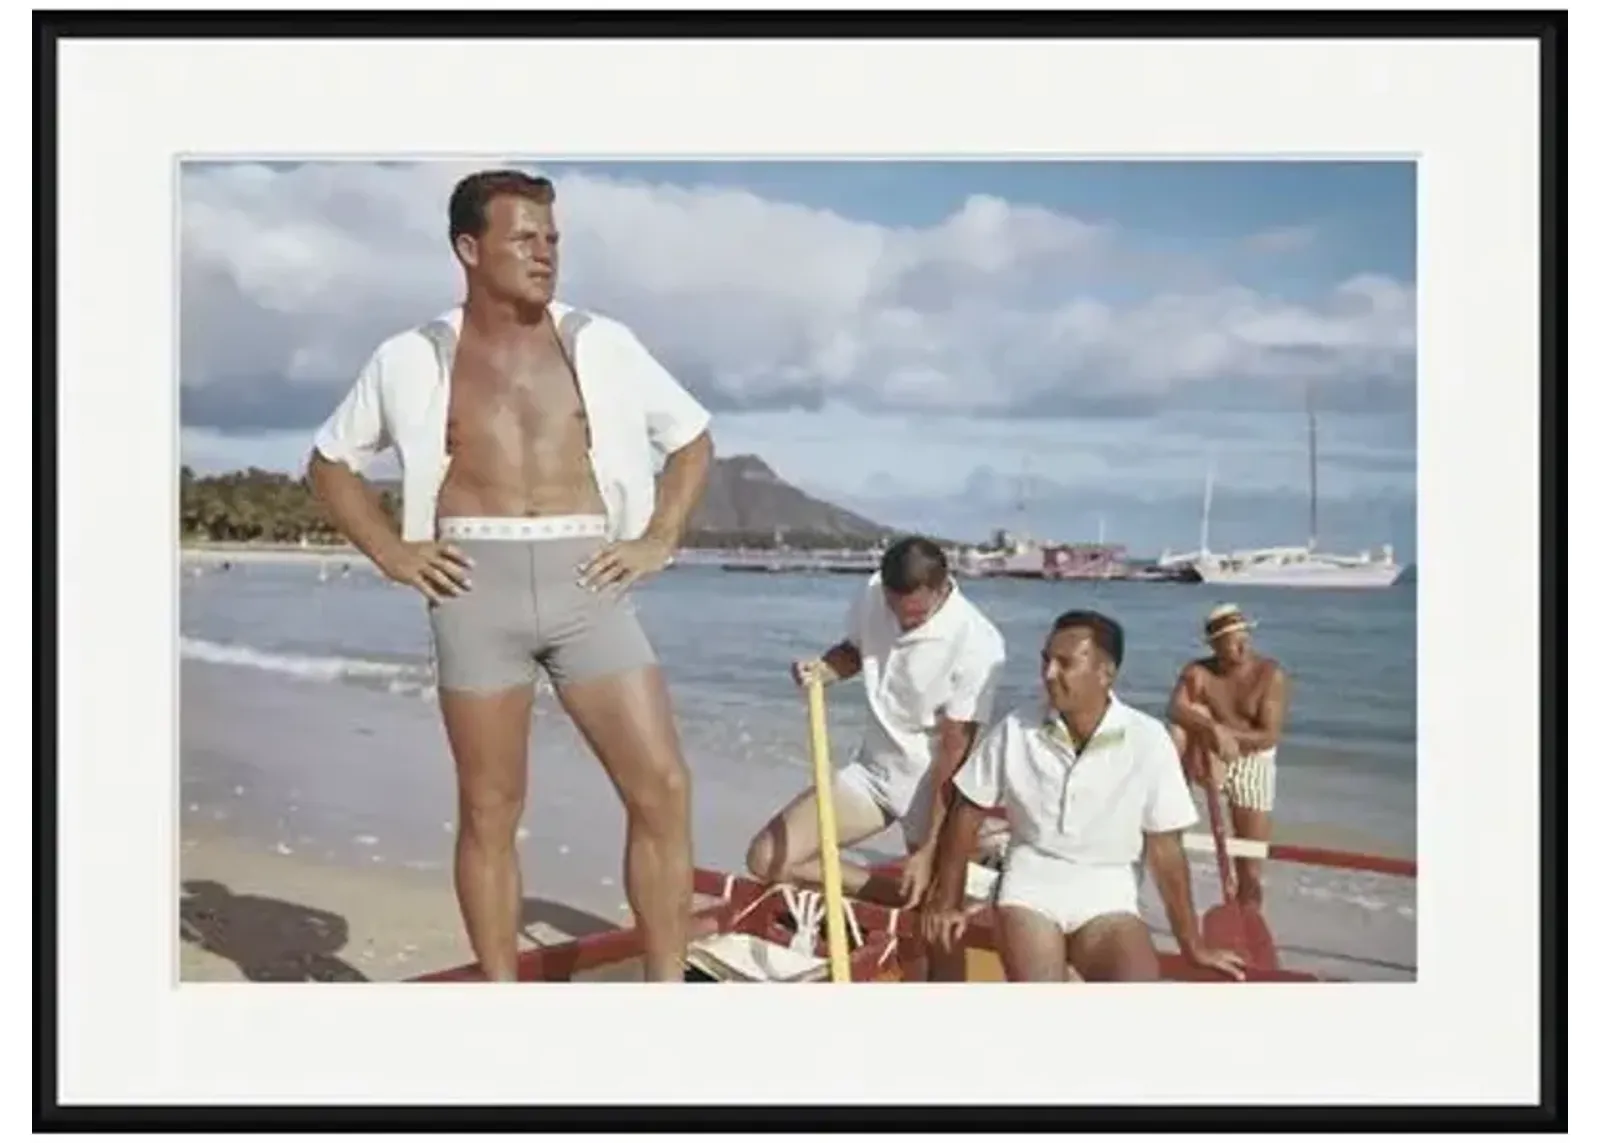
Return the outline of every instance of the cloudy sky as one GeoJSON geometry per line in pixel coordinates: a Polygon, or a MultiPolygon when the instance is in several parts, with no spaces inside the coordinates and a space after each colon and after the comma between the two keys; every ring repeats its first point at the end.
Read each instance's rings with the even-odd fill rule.
{"type": "Polygon", "coordinates": [[[1207,465],[1216,466],[1212,546],[1303,541],[1307,528],[1307,389],[1318,406],[1320,537],[1328,547],[1394,542],[1402,557],[1415,552],[1415,181],[1411,165],[1391,163],[542,163],[500,157],[480,163],[216,163],[186,167],[181,184],[181,405],[183,461],[205,472],[250,465],[295,470],[312,434],[376,342],[459,301],[460,280],[445,237],[445,202],[454,179],[481,165],[516,165],[557,179],[565,300],[623,319],[716,415],[719,452],[760,454],[788,481],[890,524],[976,538],[999,526],[1070,540],[1104,533],[1142,553],[1194,545],[1207,465]]]}

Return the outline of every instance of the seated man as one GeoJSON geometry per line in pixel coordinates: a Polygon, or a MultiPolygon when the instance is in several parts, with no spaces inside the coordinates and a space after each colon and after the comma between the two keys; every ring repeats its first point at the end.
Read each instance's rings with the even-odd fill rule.
{"type": "MultiPolygon", "coordinates": [[[[1268,843],[1276,784],[1276,754],[1288,704],[1289,678],[1279,663],[1256,652],[1248,635],[1254,625],[1236,605],[1222,605],[1208,614],[1204,633],[1214,655],[1189,662],[1180,673],[1169,703],[1170,731],[1192,783],[1213,782],[1230,807],[1232,831],[1236,837],[1268,843]]],[[[1259,859],[1235,859],[1239,900],[1250,907],[1261,908],[1263,893],[1259,859]]]]}
{"type": "Polygon", "coordinates": [[[1005,807],[1013,834],[995,899],[1002,963],[1010,981],[1063,981],[1073,972],[1086,981],[1150,981],[1159,979],[1159,963],[1149,929],[1140,915],[1136,866],[1141,861],[1153,875],[1181,953],[1190,963],[1242,978],[1242,962],[1235,953],[1203,947],[1193,906],[1182,832],[1198,820],[1175,746],[1160,721],[1123,704],[1111,690],[1123,657],[1123,633],[1118,623],[1093,611],[1070,611],[1057,618],[1042,653],[1043,711],[1012,711],[984,735],[954,780],[958,801],[944,821],[922,923],[923,934],[934,948],[948,953],[966,928],[963,898],[967,858],[987,809],[1005,807]]]}

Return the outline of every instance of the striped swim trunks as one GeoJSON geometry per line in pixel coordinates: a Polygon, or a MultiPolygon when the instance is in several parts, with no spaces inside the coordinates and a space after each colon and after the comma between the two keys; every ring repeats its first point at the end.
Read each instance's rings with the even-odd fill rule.
{"type": "Polygon", "coordinates": [[[1275,748],[1253,754],[1244,755],[1227,767],[1221,790],[1233,806],[1267,813],[1273,809],[1275,794],[1275,748]]]}

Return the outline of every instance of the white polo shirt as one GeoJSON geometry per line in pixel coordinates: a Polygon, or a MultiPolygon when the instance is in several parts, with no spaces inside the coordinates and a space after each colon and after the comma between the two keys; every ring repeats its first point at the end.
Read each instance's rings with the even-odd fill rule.
{"type": "MultiPolygon", "coordinates": [[[[656,489],[655,451],[671,455],[707,429],[711,416],[651,355],[626,326],[617,321],[553,301],[549,313],[572,342],[578,385],[588,416],[592,445],[588,453],[606,509],[612,538],[633,539],[643,533],[654,513],[656,489]]],[[[343,399],[315,435],[315,447],[324,456],[362,473],[379,454],[394,447],[401,465],[403,537],[407,542],[435,539],[436,501],[447,471],[446,434],[454,353],[441,351],[438,335],[452,348],[459,337],[464,313],[458,306],[430,322],[388,338],[372,353],[343,399]]]]}
{"type": "Polygon", "coordinates": [[[1044,705],[1031,711],[1011,711],[984,735],[954,780],[964,797],[985,808],[1005,808],[1015,841],[1073,862],[1095,865],[1132,865],[1142,858],[1145,833],[1185,830],[1199,821],[1176,747],[1161,721],[1123,703],[1114,694],[1104,719],[1081,753],[1074,750],[1069,736],[1044,705]]]}
{"type": "Polygon", "coordinates": [[[952,578],[948,597],[920,627],[904,632],[886,602],[880,573],[874,573],[850,610],[846,637],[860,651],[862,679],[869,709],[867,733],[862,748],[862,758],[919,775],[931,765],[939,715],[954,721],[989,722],[1005,658],[1005,643],[998,629],[966,598],[952,578]]]}

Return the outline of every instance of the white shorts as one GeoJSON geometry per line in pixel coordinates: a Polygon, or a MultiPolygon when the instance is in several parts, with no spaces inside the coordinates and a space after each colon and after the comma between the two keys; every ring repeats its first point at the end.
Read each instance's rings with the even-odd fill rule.
{"type": "MultiPolygon", "coordinates": [[[[932,808],[931,770],[915,778],[904,771],[865,756],[859,757],[834,773],[835,797],[852,796],[863,799],[875,806],[889,823],[899,825],[908,851],[921,848],[928,840],[932,808]]],[[[1009,832],[1005,823],[997,818],[985,821],[979,836],[977,860],[998,863],[1008,841],[1009,832]]]]}
{"type": "Polygon", "coordinates": [[[1271,749],[1254,754],[1244,755],[1226,767],[1221,789],[1231,805],[1250,810],[1269,812],[1273,809],[1275,797],[1275,750],[1271,749]]]}
{"type": "Polygon", "coordinates": [[[1088,865],[1061,859],[1024,844],[1014,844],[1007,854],[995,901],[997,907],[1021,907],[1046,917],[1068,936],[1098,917],[1115,914],[1140,915],[1138,883],[1133,865],[1088,865]]]}
{"type": "Polygon", "coordinates": [[[888,767],[866,762],[859,757],[834,774],[835,794],[862,798],[877,808],[889,822],[900,826],[908,849],[920,848],[928,834],[932,807],[930,774],[914,778],[888,767]]]}

